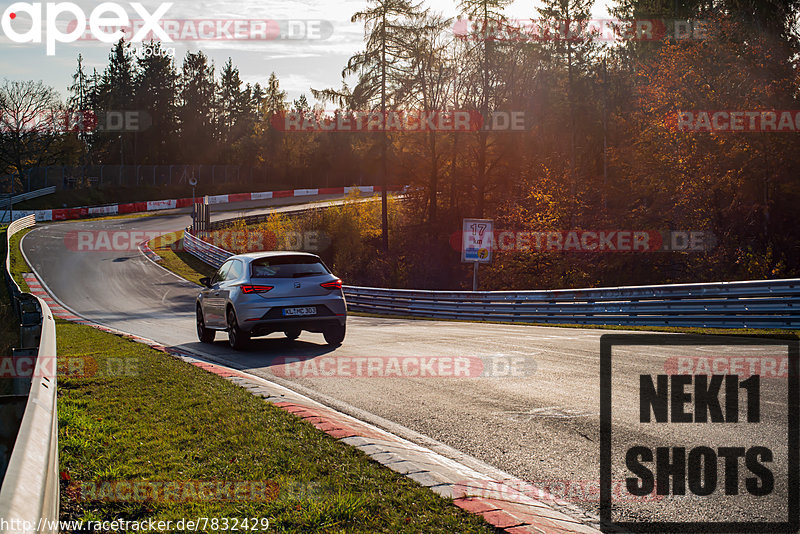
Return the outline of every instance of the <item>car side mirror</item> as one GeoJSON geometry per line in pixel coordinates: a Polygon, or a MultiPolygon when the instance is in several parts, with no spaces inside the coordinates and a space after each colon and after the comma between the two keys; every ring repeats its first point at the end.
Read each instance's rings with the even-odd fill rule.
{"type": "Polygon", "coordinates": [[[199,282],[204,286],[208,288],[212,287],[211,286],[211,278],[209,277],[202,277],[204,278],[200,278],[199,282]]]}

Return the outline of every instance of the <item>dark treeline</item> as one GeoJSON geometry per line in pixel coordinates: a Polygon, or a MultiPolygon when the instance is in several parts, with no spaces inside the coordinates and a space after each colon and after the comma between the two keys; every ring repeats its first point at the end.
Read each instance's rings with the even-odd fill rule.
{"type": "Polygon", "coordinates": [[[274,73],[269,78],[266,85],[243,83],[238,69],[230,59],[218,70],[202,51],[187,54],[179,68],[157,42],[144,43],[134,56],[130,44],[120,40],[112,49],[107,67],[103,73],[86,74],[80,57],[70,90],[69,109],[85,109],[97,112],[134,110],[146,112],[151,122],[140,132],[93,132],[84,135],[85,147],[83,156],[87,163],[156,165],[161,164],[200,164],[241,165],[264,169],[273,183],[292,184],[309,175],[322,176],[324,183],[346,183],[358,174],[357,162],[338,158],[338,165],[331,165],[332,156],[342,153],[334,146],[327,154],[324,147],[317,147],[313,159],[306,148],[276,133],[270,125],[271,115],[288,110],[307,111],[309,106],[305,96],[290,104],[274,73]]]}
{"type": "MultiPolygon", "coordinates": [[[[97,164],[238,164],[264,168],[287,184],[318,177],[319,183],[355,183],[357,175],[412,186],[398,216],[386,217],[384,236],[376,236],[358,261],[366,283],[413,287],[466,287],[471,276],[450,241],[464,217],[494,217],[497,228],[513,230],[701,230],[715,234],[719,244],[710,252],[617,253],[501,251],[481,275],[482,289],[556,287],[787,277],[800,275],[800,179],[800,132],[685,132],[675,128],[679,110],[798,110],[798,0],[767,4],[753,0],[619,0],[611,10],[616,19],[704,20],[703,39],[676,39],[668,32],[662,39],[604,42],[584,35],[568,39],[503,39],[485,29],[505,25],[504,0],[464,0],[459,4],[467,34],[453,32],[454,22],[406,0],[375,0],[352,18],[365,26],[365,47],[344,66],[342,87],[310,89],[321,105],[310,107],[305,95],[290,104],[274,73],[265,86],[244,84],[230,59],[218,72],[202,52],[187,54],[180,68],[153,43],[143,45],[153,53],[139,60],[124,41],[114,46],[105,72],[87,74],[79,61],[67,105],[70,109],[147,110],[154,122],[144,132],[79,134],[57,157],[97,164]],[[283,132],[273,126],[274,115],[288,110],[319,114],[323,108],[347,110],[465,110],[487,117],[496,112],[523,113],[525,131],[387,133],[283,132]]],[[[534,17],[557,21],[590,19],[591,0],[547,0],[534,17]]]]}

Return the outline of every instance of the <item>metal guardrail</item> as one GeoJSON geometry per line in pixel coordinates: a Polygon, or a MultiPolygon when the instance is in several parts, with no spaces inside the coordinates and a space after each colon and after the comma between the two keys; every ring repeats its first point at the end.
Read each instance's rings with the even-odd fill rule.
{"type": "Polygon", "coordinates": [[[233,255],[233,253],[206,242],[190,233],[190,228],[185,228],[183,236],[183,246],[186,251],[213,267],[218,268],[222,265],[227,258],[233,255]]]}
{"type": "MultiPolygon", "coordinates": [[[[340,200],[329,200],[312,207],[296,208],[290,206],[275,206],[278,210],[275,212],[264,213],[216,220],[209,223],[209,230],[211,231],[223,229],[229,227],[236,221],[242,221],[247,225],[257,224],[268,221],[271,216],[276,213],[290,217],[300,215],[322,209],[335,206],[340,206],[352,201],[344,199],[340,200]]],[[[355,201],[360,203],[365,202],[375,202],[380,200],[380,196],[374,196],[359,199],[355,201]]]]}
{"type": "Polygon", "coordinates": [[[58,532],[59,504],[58,450],[57,381],[55,367],[47,362],[56,357],[56,340],[55,323],[50,310],[44,301],[37,298],[41,307],[43,317],[37,362],[23,418],[0,492],[0,516],[8,521],[14,518],[33,527],[20,532],[58,532]]]}
{"type": "MultiPolygon", "coordinates": [[[[643,326],[800,329],[800,279],[749,281],[551,290],[474,292],[466,291],[427,291],[343,286],[349,311],[444,319],[485,320],[521,323],[643,326]]],[[[186,231],[184,243],[186,250],[210,265],[218,268],[232,253],[205,242],[186,231]]]]}
{"type": "Polygon", "coordinates": [[[19,529],[18,532],[58,532],[59,504],[57,400],[57,385],[56,366],[51,364],[56,357],[56,331],[52,313],[44,300],[21,291],[10,273],[10,237],[17,232],[34,224],[33,215],[13,222],[7,229],[7,248],[4,275],[21,324],[21,334],[23,347],[34,345],[37,355],[36,364],[27,397],[24,413],[0,490],[0,517],[7,521],[18,520],[17,524],[29,525],[30,529],[19,529]],[[36,336],[35,340],[25,339],[36,336]]]}
{"type": "Polygon", "coordinates": [[[54,193],[55,193],[56,189],[55,185],[41,189],[20,194],[7,199],[0,200],[0,208],[5,208],[10,204],[14,204],[54,193]]]}
{"type": "Polygon", "coordinates": [[[8,291],[10,297],[14,307],[15,314],[20,318],[18,303],[18,298],[21,293],[21,289],[11,275],[10,254],[10,240],[12,236],[21,230],[35,225],[35,215],[29,215],[12,222],[6,229],[6,254],[5,261],[4,278],[8,291]]]}
{"type": "Polygon", "coordinates": [[[595,289],[480,292],[421,291],[345,286],[348,310],[384,314],[451,319],[482,320],[527,323],[638,326],[659,326],[800,329],[800,279],[728,282],[599,288],[595,289]]]}

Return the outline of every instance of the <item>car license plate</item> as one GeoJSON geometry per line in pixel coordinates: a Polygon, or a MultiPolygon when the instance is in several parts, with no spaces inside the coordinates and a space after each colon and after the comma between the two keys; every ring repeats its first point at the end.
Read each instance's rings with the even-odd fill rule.
{"type": "Polygon", "coordinates": [[[283,308],[283,316],[307,316],[316,314],[316,307],[296,307],[294,308],[283,308]]]}

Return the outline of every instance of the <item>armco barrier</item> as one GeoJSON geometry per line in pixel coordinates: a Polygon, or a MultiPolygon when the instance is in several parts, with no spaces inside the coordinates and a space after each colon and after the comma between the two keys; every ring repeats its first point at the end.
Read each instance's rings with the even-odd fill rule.
{"type": "Polygon", "coordinates": [[[189,228],[184,231],[183,238],[183,246],[186,251],[200,259],[209,265],[218,268],[223,264],[225,260],[234,254],[230,252],[206,242],[190,233],[189,228]]]}
{"type": "MultiPolygon", "coordinates": [[[[482,292],[409,290],[343,286],[349,311],[431,318],[474,320],[489,320],[506,322],[598,325],[800,329],[800,279],[724,282],[580,289],[482,292]]],[[[232,253],[201,240],[187,232],[183,235],[186,250],[210,265],[218,268],[232,253]]]]}
{"type": "MultiPolygon", "coordinates": [[[[59,511],[58,444],[57,409],[57,383],[56,370],[45,363],[56,357],[56,336],[55,323],[50,309],[42,299],[24,294],[27,300],[35,299],[41,312],[40,331],[38,342],[38,358],[22,420],[0,491],[0,517],[9,523],[13,520],[33,526],[28,531],[20,528],[19,532],[58,532],[59,511]]],[[[14,302],[21,293],[19,287],[10,275],[10,247],[7,247],[5,275],[11,297],[14,302]]],[[[34,219],[31,215],[13,222],[7,229],[7,246],[12,235],[22,229],[34,225],[34,219]]]]}
{"type": "MultiPolygon", "coordinates": [[[[234,224],[234,222],[242,221],[248,225],[257,224],[267,221],[274,213],[261,213],[254,215],[242,215],[231,218],[210,221],[209,228],[211,231],[225,228],[234,224]]],[[[340,205],[351,201],[343,200],[330,200],[323,204],[311,207],[301,208],[292,206],[289,211],[282,211],[281,214],[288,216],[295,216],[327,207],[340,205]]],[[[356,200],[355,202],[376,202],[381,197],[373,196],[356,200]]],[[[361,188],[363,192],[367,188],[361,188]]]]}
{"type": "Polygon", "coordinates": [[[35,198],[48,195],[53,193],[57,190],[55,186],[52,186],[41,189],[19,194],[9,198],[0,200],[0,208],[5,208],[10,205],[18,203],[35,198]]]}
{"type": "Polygon", "coordinates": [[[34,225],[35,221],[34,215],[32,214],[25,217],[18,219],[9,225],[6,230],[6,242],[7,250],[5,260],[4,279],[8,289],[9,297],[12,301],[15,313],[19,319],[19,313],[17,297],[21,291],[18,285],[11,275],[10,258],[10,238],[19,231],[34,225]]]}
{"type": "Polygon", "coordinates": [[[345,290],[349,310],[373,313],[437,318],[532,323],[636,326],[659,326],[800,329],[800,279],[662,285],[587,289],[483,292],[423,291],[357,287],[347,286],[345,290]]]}

